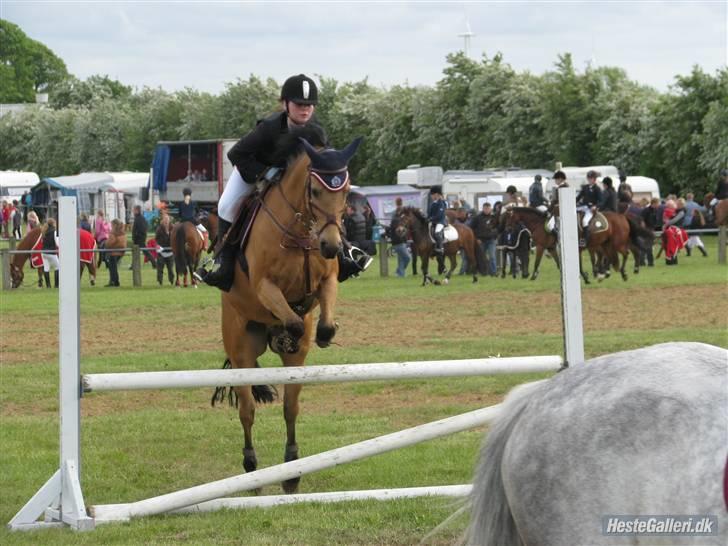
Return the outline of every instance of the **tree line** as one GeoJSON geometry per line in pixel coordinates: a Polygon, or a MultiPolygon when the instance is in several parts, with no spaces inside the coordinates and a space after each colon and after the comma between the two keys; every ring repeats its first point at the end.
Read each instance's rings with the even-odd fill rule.
{"type": "MultiPolygon", "coordinates": [[[[590,67],[577,71],[570,54],[560,55],[551,70],[541,75],[515,71],[500,55],[473,60],[460,53],[449,54],[442,78],[433,86],[396,85],[386,88],[371,85],[367,80],[341,83],[319,74],[320,90],[316,114],[334,146],[342,146],[360,134],[366,138],[350,168],[357,185],[394,184],[398,170],[410,164],[439,165],[446,169],[480,169],[491,167],[553,168],[557,160],[564,165],[615,165],[630,175],[646,175],[658,180],[663,192],[713,191],[718,171],[728,163],[728,68],[709,75],[696,65],[689,74],[676,76],[669,92],[664,93],[630,80],[620,67],[590,67]]],[[[48,91],[48,107],[34,107],[0,118],[0,169],[32,170],[42,176],[56,176],[88,171],[148,170],[157,140],[239,138],[250,130],[258,119],[277,109],[280,83],[253,75],[227,84],[219,95],[188,88],[177,92],[148,88],[138,90],[102,75],[80,80],[67,73],[61,59],[55,71],[42,71],[25,79],[0,77],[0,102],[16,96],[27,99],[27,89],[48,91]]],[[[0,47],[0,67],[12,67],[12,48],[0,47]]],[[[2,21],[2,38],[9,23],[2,21]]],[[[27,69],[15,71],[27,75],[27,69]]]]}

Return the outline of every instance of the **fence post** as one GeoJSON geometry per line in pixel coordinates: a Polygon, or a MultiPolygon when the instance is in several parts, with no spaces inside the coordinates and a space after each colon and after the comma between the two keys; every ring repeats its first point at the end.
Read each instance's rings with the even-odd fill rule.
{"type": "Polygon", "coordinates": [[[6,291],[11,289],[10,262],[11,256],[9,253],[9,249],[0,249],[0,257],[2,260],[2,289],[6,291]]]}
{"type": "Polygon", "coordinates": [[[386,239],[382,237],[379,242],[379,250],[378,248],[380,259],[380,277],[388,277],[388,262],[387,247],[387,243],[386,239]]]}
{"type": "Polygon", "coordinates": [[[141,254],[139,245],[132,245],[132,278],[134,287],[142,287],[141,272],[141,254]]]}
{"type": "Polygon", "coordinates": [[[718,264],[726,264],[726,245],[728,244],[727,235],[728,228],[725,226],[719,226],[718,245],[718,264]]]}

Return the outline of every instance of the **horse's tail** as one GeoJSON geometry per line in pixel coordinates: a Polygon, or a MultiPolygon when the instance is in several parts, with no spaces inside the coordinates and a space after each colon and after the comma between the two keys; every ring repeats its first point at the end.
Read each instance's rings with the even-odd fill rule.
{"type": "Polygon", "coordinates": [[[471,505],[471,518],[469,527],[466,532],[465,543],[469,545],[494,544],[505,546],[523,546],[514,521],[504,487],[502,472],[502,466],[505,449],[514,428],[531,398],[531,394],[548,380],[543,380],[519,386],[512,391],[504,402],[499,416],[490,428],[480,455],[480,461],[473,482],[473,488],[470,499],[471,505]]]}
{"type": "Polygon", "coordinates": [[[186,274],[187,262],[185,244],[186,246],[185,226],[183,222],[177,225],[176,233],[173,242],[172,240],[174,259],[175,257],[175,265],[177,274],[186,274]]]}
{"type": "Polygon", "coordinates": [[[655,239],[654,232],[641,225],[636,219],[630,216],[626,216],[629,226],[629,236],[632,244],[644,252],[648,252],[652,246],[655,239]]]}
{"type": "MultiPolygon", "coordinates": [[[[252,393],[255,401],[259,403],[271,403],[278,397],[278,393],[275,387],[271,385],[252,385],[252,393]]],[[[214,407],[216,403],[223,403],[227,393],[228,402],[230,406],[238,407],[238,398],[237,393],[233,387],[220,386],[215,389],[211,399],[211,405],[214,407]]],[[[231,369],[232,366],[229,358],[224,361],[223,369],[231,369]]],[[[260,367],[257,359],[254,367],[258,368],[260,367]]]]}

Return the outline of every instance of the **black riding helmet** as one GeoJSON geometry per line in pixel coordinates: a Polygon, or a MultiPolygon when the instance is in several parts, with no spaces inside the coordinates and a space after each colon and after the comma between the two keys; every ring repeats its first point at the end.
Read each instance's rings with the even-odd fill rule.
{"type": "Polygon", "coordinates": [[[316,105],[318,101],[318,90],[314,81],[303,74],[299,74],[288,78],[282,86],[280,100],[288,101],[292,101],[298,104],[316,105]]]}
{"type": "Polygon", "coordinates": [[[183,196],[190,196],[192,195],[192,191],[191,189],[186,187],[187,188],[184,188],[182,192],[183,196]]]}

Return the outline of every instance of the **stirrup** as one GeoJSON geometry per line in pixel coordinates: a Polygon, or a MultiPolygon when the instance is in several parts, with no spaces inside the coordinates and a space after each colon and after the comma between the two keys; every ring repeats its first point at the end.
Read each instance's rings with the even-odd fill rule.
{"type": "Polygon", "coordinates": [[[351,244],[351,247],[345,251],[348,252],[348,257],[359,267],[360,271],[364,271],[372,264],[373,258],[361,249],[351,244]]]}

